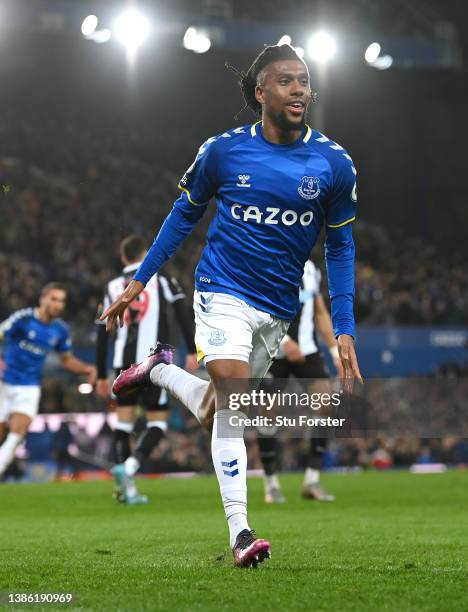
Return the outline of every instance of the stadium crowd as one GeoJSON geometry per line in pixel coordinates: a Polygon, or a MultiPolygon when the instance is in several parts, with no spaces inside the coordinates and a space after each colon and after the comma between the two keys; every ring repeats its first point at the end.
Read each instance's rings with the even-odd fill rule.
{"type": "MultiPolygon", "coordinates": [[[[0,161],[0,193],[2,212],[0,266],[0,317],[4,319],[11,311],[34,302],[42,285],[51,278],[65,282],[70,290],[68,318],[80,327],[80,335],[92,322],[106,282],[119,270],[117,247],[121,238],[130,233],[140,233],[150,241],[177,196],[176,184],[198,146],[188,138],[181,139],[173,129],[155,129],[145,125],[127,126],[109,116],[106,121],[47,114],[36,116],[31,120],[6,113],[0,117],[0,135],[4,144],[0,161]]],[[[355,225],[357,252],[356,315],[359,323],[374,324],[466,324],[468,320],[468,273],[462,252],[441,250],[421,238],[395,234],[391,236],[383,229],[359,220],[355,225]]],[[[193,269],[203,246],[207,221],[203,220],[171,263],[188,290],[192,287],[193,269]]]]}
{"type": "MultiPolygon", "coordinates": [[[[42,285],[52,279],[64,282],[70,290],[66,319],[72,322],[75,338],[89,344],[93,339],[93,323],[106,283],[119,271],[118,244],[128,233],[139,233],[150,241],[177,196],[177,182],[191,160],[198,143],[179,136],[173,125],[158,129],[142,124],[124,125],[113,117],[69,116],[38,111],[34,117],[27,114],[20,116],[12,109],[0,116],[0,135],[3,145],[0,157],[0,202],[2,211],[0,265],[0,320],[6,318],[12,311],[35,303],[42,285]]],[[[419,237],[394,233],[358,220],[355,225],[357,251],[356,306],[357,322],[367,324],[468,324],[468,272],[462,251],[441,249],[419,237]]],[[[330,448],[329,465],[373,466],[397,465],[437,458],[451,462],[466,462],[467,450],[460,439],[452,437],[427,442],[422,438],[400,436],[339,441],[330,448]]],[[[210,470],[207,437],[194,426],[183,424],[173,429],[154,457],[153,470],[210,470]]],[[[214,206],[170,264],[189,292],[193,285],[193,270],[203,246],[206,229],[214,206]]],[[[290,441],[283,445],[283,467],[290,470],[300,468],[302,447],[290,441]]],[[[259,465],[256,444],[249,444],[252,465],[259,465]]],[[[55,393],[47,394],[47,380],[42,409],[55,393]]]]}

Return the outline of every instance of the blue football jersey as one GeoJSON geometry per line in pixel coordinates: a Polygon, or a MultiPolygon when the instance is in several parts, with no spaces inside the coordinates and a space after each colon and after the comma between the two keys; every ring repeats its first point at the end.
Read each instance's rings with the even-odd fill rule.
{"type": "MultiPolygon", "coordinates": [[[[258,309],[287,320],[293,319],[299,308],[299,293],[304,266],[324,224],[330,246],[329,276],[337,279],[344,260],[354,262],[354,246],[349,225],[356,217],[356,172],[351,157],[340,145],[306,125],[300,138],[290,145],[271,144],[262,134],[262,122],[254,124],[237,128],[208,139],[200,148],[196,158],[179,183],[182,193],[135,277],[145,284],[156,270],[173,252],[203,214],[210,199],[215,198],[217,210],[208,232],[206,245],[195,273],[195,284],[198,291],[223,292],[237,296],[258,309]]],[[[330,283],[332,300],[334,292],[347,300],[346,304],[336,302],[334,316],[336,333],[353,333],[352,301],[354,290],[354,274],[350,272],[344,286],[342,282],[330,283]]]]}
{"type": "Polygon", "coordinates": [[[6,365],[3,375],[4,382],[15,385],[40,385],[42,374],[47,353],[52,350],[62,353],[70,351],[72,345],[68,326],[60,319],[56,319],[49,323],[44,323],[36,315],[34,308],[26,308],[15,312],[0,325],[0,332],[5,340],[5,344],[3,358],[6,365]]]}

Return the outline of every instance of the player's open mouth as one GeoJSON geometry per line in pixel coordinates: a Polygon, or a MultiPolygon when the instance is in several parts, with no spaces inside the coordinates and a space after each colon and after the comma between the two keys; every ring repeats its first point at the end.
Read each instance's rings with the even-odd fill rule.
{"type": "Polygon", "coordinates": [[[293,102],[288,104],[287,107],[292,114],[298,115],[302,114],[302,113],[304,109],[304,103],[300,101],[296,101],[298,102],[293,102]]]}

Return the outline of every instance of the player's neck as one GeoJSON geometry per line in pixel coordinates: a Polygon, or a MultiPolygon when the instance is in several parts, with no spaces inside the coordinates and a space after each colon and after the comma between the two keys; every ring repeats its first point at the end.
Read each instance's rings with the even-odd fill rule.
{"type": "Polygon", "coordinates": [[[291,144],[300,138],[303,131],[303,126],[299,126],[297,130],[286,130],[276,125],[265,117],[262,119],[262,132],[265,139],[273,144],[291,144]]]}
{"type": "Polygon", "coordinates": [[[37,307],[35,310],[36,319],[37,318],[42,322],[47,324],[51,322],[53,318],[49,315],[48,315],[46,311],[40,307],[37,307]]]}

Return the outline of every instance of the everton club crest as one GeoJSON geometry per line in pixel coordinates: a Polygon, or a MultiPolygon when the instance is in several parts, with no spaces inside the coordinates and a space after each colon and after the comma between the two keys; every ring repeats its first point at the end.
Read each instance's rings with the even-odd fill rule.
{"type": "Polygon", "coordinates": [[[211,333],[210,337],[208,340],[209,344],[213,345],[214,346],[219,346],[223,345],[226,341],[227,340],[225,336],[225,334],[223,330],[213,330],[211,333]]]}
{"type": "Polygon", "coordinates": [[[320,179],[316,177],[304,176],[298,189],[299,194],[304,198],[309,200],[314,199],[320,194],[320,190],[319,183],[320,179]]]}

